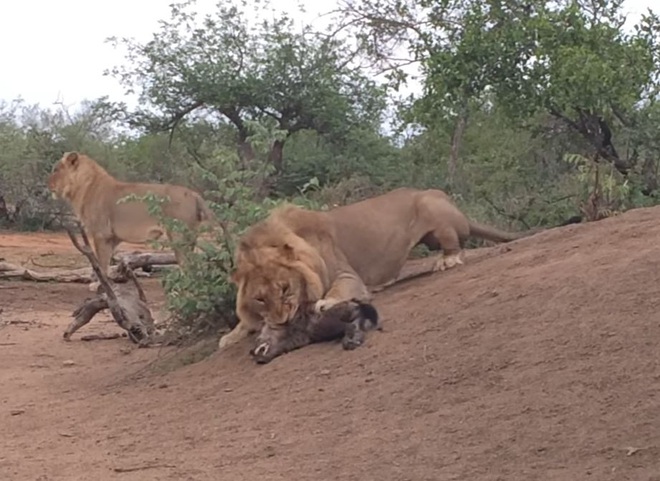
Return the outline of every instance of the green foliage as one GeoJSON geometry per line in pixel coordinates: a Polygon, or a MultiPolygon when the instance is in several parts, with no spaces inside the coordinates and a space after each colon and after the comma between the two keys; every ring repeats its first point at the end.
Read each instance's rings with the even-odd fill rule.
{"type": "Polygon", "coordinates": [[[281,148],[287,138],[294,133],[308,128],[337,141],[342,139],[356,126],[377,128],[385,103],[384,91],[350,62],[356,55],[340,40],[314,31],[308,26],[298,29],[288,14],[277,15],[270,19],[254,19],[268,4],[257,0],[251,3],[218,2],[215,13],[203,17],[195,13],[195,0],[189,0],[171,6],[171,19],[161,22],[161,27],[150,42],[142,44],[129,39],[109,39],[117,46],[121,44],[126,48],[128,63],[107,72],[119,79],[129,92],[139,94],[141,107],[129,116],[132,123],[155,131],[172,129],[193,113],[233,126],[244,160],[252,160],[253,154],[247,139],[251,122],[274,121],[286,135],[273,139],[267,157],[279,171],[283,169],[281,148]]]}

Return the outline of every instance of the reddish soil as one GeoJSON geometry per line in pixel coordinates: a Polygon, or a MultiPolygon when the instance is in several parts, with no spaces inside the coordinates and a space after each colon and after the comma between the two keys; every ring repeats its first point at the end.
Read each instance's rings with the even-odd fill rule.
{"type": "MultiPolygon", "coordinates": [[[[660,296],[660,208],[636,210],[601,222],[555,229],[503,246],[469,251],[465,266],[393,286],[376,296],[386,330],[369,334],[366,345],[349,353],[332,343],[309,346],[259,367],[248,358],[248,342],[169,372],[149,368],[165,351],[135,348],[126,338],[84,343],[79,336],[99,331],[118,332],[107,316],[82,328],[68,344],[60,338],[74,306],[88,295],[85,285],[3,281],[0,289],[0,377],[0,479],[5,480],[338,480],[537,480],[660,481],[660,377],[658,300],[660,296]]],[[[51,250],[76,257],[64,235],[0,235],[0,257],[35,255],[51,250]]],[[[164,299],[157,280],[149,279],[147,294],[158,305],[164,299]]]]}

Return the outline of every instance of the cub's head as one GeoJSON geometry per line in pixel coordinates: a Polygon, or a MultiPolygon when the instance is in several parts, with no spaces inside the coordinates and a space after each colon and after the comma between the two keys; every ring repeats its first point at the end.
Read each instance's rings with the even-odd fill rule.
{"type": "Polygon", "coordinates": [[[88,164],[87,159],[77,152],[66,152],[63,156],[53,167],[53,169],[48,179],[48,187],[54,198],[70,199],[73,195],[76,188],[84,182],[88,175],[88,164]]]}
{"type": "Polygon", "coordinates": [[[231,279],[238,287],[238,294],[237,301],[242,309],[246,309],[274,328],[285,325],[295,317],[297,313],[319,298],[322,290],[320,276],[304,262],[297,259],[291,246],[285,244],[279,247],[263,247],[248,260],[244,259],[239,265],[237,270],[232,274],[231,279]]]}

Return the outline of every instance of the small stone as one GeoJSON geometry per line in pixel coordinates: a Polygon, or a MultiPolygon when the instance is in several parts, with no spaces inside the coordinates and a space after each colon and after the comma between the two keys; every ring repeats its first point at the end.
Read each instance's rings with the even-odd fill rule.
{"type": "Polygon", "coordinates": [[[324,369],[320,371],[320,374],[326,376],[330,375],[331,371],[327,369],[324,369]]]}
{"type": "Polygon", "coordinates": [[[10,411],[10,414],[13,416],[21,415],[21,414],[25,413],[25,410],[23,409],[14,409],[10,411]]]}
{"type": "Polygon", "coordinates": [[[63,361],[63,366],[68,367],[76,365],[74,364],[76,363],[72,360],[67,360],[63,361]]]}

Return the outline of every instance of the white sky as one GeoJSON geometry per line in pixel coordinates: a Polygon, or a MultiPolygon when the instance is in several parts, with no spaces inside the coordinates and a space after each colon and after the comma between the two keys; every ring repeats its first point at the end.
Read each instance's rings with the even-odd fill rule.
{"type": "MultiPolygon", "coordinates": [[[[114,78],[101,75],[104,69],[123,63],[123,52],[104,42],[108,36],[131,37],[146,42],[158,28],[157,20],[169,18],[169,0],[115,0],[97,3],[89,0],[22,0],[3,2],[0,7],[0,100],[9,101],[20,97],[27,102],[48,106],[57,101],[73,107],[84,99],[93,99],[107,94],[113,100],[124,100],[123,90],[114,78]]],[[[660,13],[660,3],[656,0],[626,0],[625,5],[630,25],[648,8],[660,13]]],[[[301,0],[308,12],[306,18],[311,20],[335,7],[335,0],[301,0]]],[[[297,9],[295,0],[272,0],[272,5],[279,10],[289,10],[293,17],[297,9]]],[[[198,0],[198,11],[203,12],[211,11],[217,0],[198,0]]]]}

